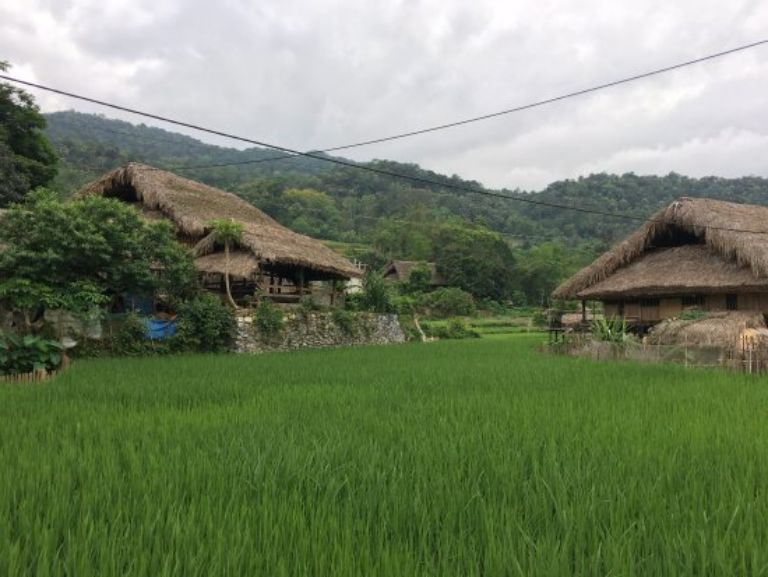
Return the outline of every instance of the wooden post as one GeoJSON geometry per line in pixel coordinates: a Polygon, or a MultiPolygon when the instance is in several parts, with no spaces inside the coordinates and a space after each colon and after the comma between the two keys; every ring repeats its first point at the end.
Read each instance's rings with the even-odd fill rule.
{"type": "Polygon", "coordinates": [[[586,323],[587,319],[586,314],[586,301],[584,300],[581,301],[582,311],[582,322],[585,323],[586,323]]]}
{"type": "Polygon", "coordinates": [[[304,284],[305,280],[304,268],[300,268],[299,270],[298,277],[298,291],[300,301],[303,297],[304,293],[304,284]]]}

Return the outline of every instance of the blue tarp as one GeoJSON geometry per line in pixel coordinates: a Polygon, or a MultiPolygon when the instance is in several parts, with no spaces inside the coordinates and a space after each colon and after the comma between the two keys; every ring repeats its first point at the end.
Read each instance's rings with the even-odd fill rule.
{"type": "Polygon", "coordinates": [[[159,340],[174,336],[176,333],[176,320],[164,320],[148,318],[144,320],[146,328],[146,337],[152,340],[159,340]]]}

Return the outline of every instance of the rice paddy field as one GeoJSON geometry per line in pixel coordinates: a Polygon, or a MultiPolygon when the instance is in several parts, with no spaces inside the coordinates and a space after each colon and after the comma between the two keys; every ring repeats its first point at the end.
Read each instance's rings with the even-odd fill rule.
{"type": "Polygon", "coordinates": [[[758,575],[768,572],[768,382],[763,378],[627,363],[600,364],[536,352],[541,336],[518,335],[462,341],[257,356],[213,356],[81,361],[53,382],[31,386],[0,386],[0,576],[176,576],[249,575],[373,576],[758,575]]]}

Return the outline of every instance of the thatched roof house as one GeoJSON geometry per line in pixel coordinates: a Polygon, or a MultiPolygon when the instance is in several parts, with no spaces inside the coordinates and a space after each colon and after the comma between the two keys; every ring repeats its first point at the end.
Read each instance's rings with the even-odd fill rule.
{"type": "Polygon", "coordinates": [[[391,260],[384,268],[382,272],[385,279],[395,282],[407,282],[413,269],[424,266],[430,271],[430,279],[429,284],[434,287],[444,285],[445,281],[438,271],[435,263],[417,261],[391,260]]]}
{"type": "Polygon", "coordinates": [[[80,197],[95,195],[116,198],[134,205],[146,219],[167,219],[174,224],[182,241],[194,248],[196,257],[195,264],[202,273],[221,274],[225,270],[223,248],[215,243],[209,229],[211,221],[219,219],[230,219],[242,224],[244,228],[243,240],[231,256],[230,273],[234,278],[253,279],[266,273],[272,276],[272,284],[277,277],[298,281],[347,279],[361,275],[359,269],[346,259],[315,239],[289,230],[255,207],[234,194],[142,164],[131,163],[107,174],[82,188],[75,196],[80,197]]]}
{"type": "Polygon", "coordinates": [[[713,310],[762,310],[768,312],[768,208],[707,199],[681,198],[655,214],[633,234],[559,286],[552,295],[559,299],[602,300],[606,306],[606,315],[616,314],[651,321],[667,318],[689,306],[713,310]]]}

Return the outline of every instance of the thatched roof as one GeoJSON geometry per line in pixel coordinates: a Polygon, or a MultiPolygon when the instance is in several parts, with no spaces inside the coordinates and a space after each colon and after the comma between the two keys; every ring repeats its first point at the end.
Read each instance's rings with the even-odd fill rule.
{"type": "MultiPolygon", "coordinates": [[[[235,195],[143,164],[131,163],[107,174],[98,180],[83,187],[76,195],[80,197],[96,195],[118,198],[128,202],[139,203],[139,209],[145,218],[165,218],[173,222],[181,234],[193,241],[199,241],[209,234],[209,225],[212,220],[229,219],[242,223],[244,230],[241,248],[259,262],[279,267],[304,267],[319,277],[347,278],[361,275],[360,271],[346,259],[315,239],[294,232],[281,225],[252,205],[235,195]]],[[[195,260],[206,267],[213,267],[217,260],[209,257],[206,261],[195,260]]],[[[209,244],[207,253],[217,248],[209,244]]]]}
{"type": "Polygon", "coordinates": [[[445,284],[445,281],[439,273],[435,263],[427,263],[419,261],[392,260],[383,268],[383,276],[391,278],[399,282],[407,282],[413,269],[422,266],[426,266],[430,273],[430,285],[437,286],[445,284]]]}
{"type": "MultiPolygon", "coordinates": [[[[259,269],[259,262],[250,252],[238,251],[233,251],[230,255],[229,272],[232,277],[241,278],[251,278],[259,269]]],[[[194,259],[194,264],[199,271],[207,273],[220,273],[226,269],[226,258],[224,253],[220,252],[215,252],[194,259]]]]}
{"type": "Polygon", "coordinates": [[[639,259],[620,269],[605,279],[579,292],[579,297],[587,299],[608,298],[622,296],[656,296],[685,293],[699,294],[718,293],[734,293],[768,289],[768,277],[755,277],[751,270],[733,261],[727,261],[703,245],[684,245],[677,247],[657,249],[642,255],[639,259]]]}
{"type": "Polygon", "coordinates": [[[559,286],[553,293],[553,298],[600,298],[610,295],[655,295],[685,292],[708,292],[707,287],[719,290],[764,287],[762,279],[768,279],[768,208],[707,199],[682,198],[658,212],[633,234],[559,286]],[[682,249],[681,244],[695,245],[696,249],[682,249]],[[697,274],[697,266],[708,274],[697,274]],[[696,259],[688,263],[684,262],[684,258],[696,259]]]}
{"type": "Polygon", "coordinates": [[[648,336],[648,341],[652,344],[700,346],[735,347],[739,342],[739,337],[745,329],[765,329],[766,325],[762,313],[758,312],[735,311],[709,312],[704,318],[690,320],[676,319],[670,319],[663,321],[654,327],[648,336]]]}

